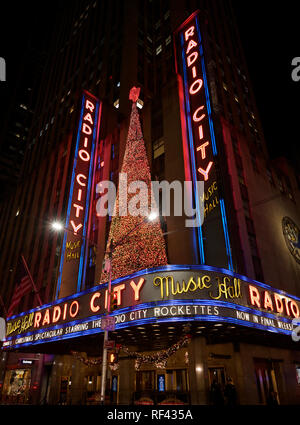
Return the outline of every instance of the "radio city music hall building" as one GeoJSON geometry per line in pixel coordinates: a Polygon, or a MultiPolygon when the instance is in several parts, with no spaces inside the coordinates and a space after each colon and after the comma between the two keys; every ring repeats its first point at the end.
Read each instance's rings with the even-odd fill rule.
{"type": "Polygon", "coordinates": [[[40,307],[34,291],[25,295],[13,315],[7,319],[6,337],[2,344],[0,378],[1,403],[98,404],[101,385],[103,334],[101,326],[108,302],[108,280],[103,273],[103,262],[114,218],[98,216],[96,207],[101,195],[97,188],[102,181],[110,180],[117,185],[119,173],[125,165],[139,176],[143,167],[135,167],[139,152],[152,180],[191,181],[190,203],[196,208],[198,221],[201,200],[196,195],[196,181],[204,181],[204,221],[202,226],[186,228],[184,215],[161,217],[155,228],[148,226],[146,242],[130,232],[122,247],[122,268],[112,256],[112,288],[115,293],[113,315],[116,328],[108,333],[111,344],[106,390],[106,403],[134,404],[212,404],[210,386],[216,380],[224,391],[228,377],[234,381],[239,404],[267,404],[271,391],[279,404],[298,404],[300,399],[300,361],[299,342],[292,338],[300,308],[299,189],[296,173],[285,159],[271,160],[267,150],[230,1],[115,1],[106,2],[80,1],[61,12],[61,20],[52,42],[28,139],[21,182],[14,195],[1,206],[1,296],[8,306],[15,289],[18,258],[24,256],[43,303],[40,307]],[[157,236],[156,252],[131,266],[139,246],[147,250],[157,236]],[[64,230],[59,233],[50,228],[54,221],[64,222],[64,230]],[[136,100],[127,99],[133,86],[141,88],[136,100]],[[140,151],[127,161],[136,138],[140,151]]]}

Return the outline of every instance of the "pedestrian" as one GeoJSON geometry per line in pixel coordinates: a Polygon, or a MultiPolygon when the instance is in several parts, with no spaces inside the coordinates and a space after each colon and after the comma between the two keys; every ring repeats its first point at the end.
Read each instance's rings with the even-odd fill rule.
{"type": "Polygon", "coordinates": [[[224,400],[222,390],[220,384],[216,381],[218,380],[214,379],[211,385],[210,392],[210,399],[212,404],[218,406],[216,405],[220,406],[224,405],[224,400]]]}
{"type": "Polygon", "coordinates": [[[237,403],[237,394],[235,386],[233,381],[231,377],[229,377],[228,376],[227,381],[224,391],[224,395],[226,400],[226,405],[231,406],[235,406],[237,403]]]}
{"type": "Polygon", "coordinates": [[[278,403],[277,394],[275,391],[271,390],[269,393],[269,394],[267,398],[267,404],[271,406],[276,406],[280,403],[278,403]]]}

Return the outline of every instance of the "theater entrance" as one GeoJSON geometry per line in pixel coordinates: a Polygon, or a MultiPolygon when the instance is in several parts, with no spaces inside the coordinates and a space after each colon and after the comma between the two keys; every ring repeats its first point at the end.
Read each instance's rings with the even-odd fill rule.
{"type": "Polygon", "coordinates": [[[152,370],[137,371],[136,374],[135,380],[134,404],[175,404],[182,405],[190,403],[190,398],[188,376],[187,369],[158,369],[152,370]]]}
{"type": "Polygon", "coordinates": [[[267,359],[254,359],[255,371],[259,399],[259,403],[263,404],[276,405],[280,404],[280,393],[279,387],[281,374],[280,373],[280,362],[275,360],[267,359]]]}

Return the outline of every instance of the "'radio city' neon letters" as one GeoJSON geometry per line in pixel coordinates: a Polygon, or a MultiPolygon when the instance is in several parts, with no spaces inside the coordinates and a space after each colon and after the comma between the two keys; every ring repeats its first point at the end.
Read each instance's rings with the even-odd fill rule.
{"type": "MultiPolygon", "coordinates": [[[[195,27],[196,26],[192,25],[184,32],[184,38],[185,42],[188,42],[186,50],[186,57],[187,69],[191,68],[193,81],[189,81],[189,94],[193,96],[203,90],[204,90],[202,77],[198,77],[198,71],[200,68],[200,57],[198,51],[193,49],[198,49],[198,44],[196,40],[195,27]]],[[[206,151],[210,145],[209,140],[204,140],[205,136],[202,121],[207,119],[207,113],[205,112],[205,105],[200,105],[192,114],[192,119],[195,125],[197,122],[198,128],[196,132],[198,136],[196,151],[201,153],[200,158],[202,160],[206,160],[206,151]]],[[[197,168],[199,174],[204,178],[204,182],[208,180],[211,169],[213,165],[213,160],[203,165],[201,161],[201,167],[199,164],[197,168]]]]}
{"type": "MultiPolygon", "coordinates": [[[[76,319],[80,311],[81,305],[80,299],[69,302],[65,302],[34,313],[34,318],[32,318],[33,327],[37,329],[46,326],[52,325],[64,321],[76,319]]],[[[103,295],[101,291],[97,291],[91,295],[88,304],[90,312],[102,314],[107,308],[108,290],[105,288],[104,302],[104,306],[101,302],[103,295]]],[[[141,292],[145,282],[145,278],[141,278],[136,282],[132,279],[130,282],[130,291],[131,296],[134,301],[139,301],[141,292]]],[[[117,294],[117,305],[121,307],[122,301],[122,296],[125,289],[125,284],[120,284],[118,285],[114,285],[112,289],[114,294],[117,294]]],[[[12,332],[16,329],[10,325],[10,332],[12,332]]]]}
{"type": "MultiPolygon", "coordinates": [[[[96,105],[86,98],[84,106],[85,110],[82,122],[81,133],[84,135],[83,140],[83,145],[78,153],[78,166],[75,168],[80,169],[80,160],[84,162],[89,162],[91,158],[90,153],[87,149],[91,149],[91,135],[93,134],[93,130],[92,125],[94,124],[94,120],[91,114],[94,112],[95,106],[96,105]],[[85,123],[89,121],[89,124],[85,123]]],[[[75,234],[83,227],[83,217],[84,205],[78,203],[82,202],[83,196],[83,190],[86,190],[86,183],[87,177],[85,174],[78,172],[76,176],[75,180],[77,184],[75,189],[75,193],[77,193],[76,199],[77,203],[73,202],[72,206],[75,211],[75,217],[80,219],[78,221],[70,220],[71,225],[75,234]]]]}
{"type": "Polygon", "coordinates": [[[249,284],[249,297],[251,305],[259,308],[263,308],[270,311],[274,311],[279,314],[284,314],[291,317],[298,318],[300,315],[300,311],[298,306],[295,301],[284,296],[281,296],[275,292],[271,294],[267,290],[260,292],[257,287],[249,284]]]}

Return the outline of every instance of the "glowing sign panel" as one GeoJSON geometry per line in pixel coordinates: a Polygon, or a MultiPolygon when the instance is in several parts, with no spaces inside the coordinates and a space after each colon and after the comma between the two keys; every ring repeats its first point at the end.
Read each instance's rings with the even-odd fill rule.
{"type": "Polygon", "coordinates": [[[84,92],[82,99],[81,109],[75,149],[71,184],[69,198],[67,216],[65,226],[65,231],[60,264],[60,271],[57,286],[56,297],[60,298],[79,291],[84,283],[84,275],[86,259],[88,228],[90,210],[91,194],[91,189],[95,165],[94,160],[95,156],[97,135],[101,105],[98,99],[87,92],[84,92]]]}
{"type": "MultiPolygon", "coordinates": [[[[181,113],[181,119],[183,131],[183,147],[185,162],[185,171],[186,177],[191,176],[194,188],[194,202],[196,207],[200,212],[200,207],[196,189],[197,181],[204,181],[204,192],[209,193],[214,187],[214,196],[204,200],[204,223],[197,231],[199,256],[200,263],[212,264],[232,270],[231,250],[226,219],[224,202],[219,195],[220,181],[217,174],[215,165],[218,152],[216,144],[208,83],[205,65],[204,50],[200,29],[199,19],[199,13],[195,11],[176,31],[174,35],[176,55],[176,68],[179,84],[179,94],[181,113]]],[[[203,222],[200,217],[199,223],[203,222]]]]}
{"type": "Polygon", "coordinates": [[[7,322],[6,338],[3,344],[3,348],[16,348],[33,344],[37,344],[101,332],[107,325],[107,320],[112,320],[116,329],[128,326],[171,320],[221,321],[290,335],[293,330],[292,319],[300,317],[300,299],[259,283],[225,270],[204,266],[165,266],[161,268],[138,272],[133,275],[118,279],[112,282],[112,291],[118,295],[119,302],[117,310],[110,314],[110,319],[106,317],[107,284],[101,285],[11,318],[7,322]]]}

